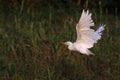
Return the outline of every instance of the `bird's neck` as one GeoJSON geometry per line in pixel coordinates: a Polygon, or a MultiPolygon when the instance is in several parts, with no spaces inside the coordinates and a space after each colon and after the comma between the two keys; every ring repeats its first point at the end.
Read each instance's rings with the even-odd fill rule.
{"type": "Polygon", "coordinates": [[[74,44],[72,42],[68,47],[69,50],[75,50],[74,44]]]}

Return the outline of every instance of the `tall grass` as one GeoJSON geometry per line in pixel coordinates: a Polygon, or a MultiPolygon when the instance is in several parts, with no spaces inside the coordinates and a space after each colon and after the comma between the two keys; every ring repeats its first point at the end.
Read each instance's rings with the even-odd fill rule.
{"type": "Polygon", "coordinates": [[[110,15],[107,13],[107,9],[106,8],[106,12],[102,12],[102,11],[101,7],[98,14],[96,10],[89,10],[94,13],[93,14],[92,16],[95,20],[96,26],[92,28],[98,28],[99,24],[104,23],[106,24],[105,30],[103,33],[102,38],[91,50],[95,53],[95,57],[88,57],[80,54],[80,53],[72,51],[72,52],[68,50],[66,46],[61,45],[58,43],[65,40],[69,40],[74,42],[76,38],[76,33],[75,28],[76,24],[78,21],[82,10],[77,10],[77,9],[71,12],[75,14],[69,14],[63,10],[57,10],[55,11],[51,6],[48,11],[47,9],[45,12],[34,12],[28,13],[24,12],[24,0],[22,0],[20,11],[18,14],[8,14],[11,16],[6,17],[6,15],[2,15],[7,18],[2,18],[0,22],[0,55],[0,79],[3,80],[82,80],[94,80],[92,79],[99,80],[119,80],[120,68],[120,61],[119,63],[120,55],[120,51],[119,49],[120,45],[119,40],[120,42],[120,34],[119,21],[119,17],[117,14],[117,9],[115,9],[115,15],[110,15]],[[22,15],[17,15],[20,13],[22,15]]]}

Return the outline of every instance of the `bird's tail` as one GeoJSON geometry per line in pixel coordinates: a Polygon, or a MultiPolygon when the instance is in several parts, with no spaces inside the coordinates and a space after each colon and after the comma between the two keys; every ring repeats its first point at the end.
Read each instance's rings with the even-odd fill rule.
{"type": "Polygon", "coordinates": [[[101,39],[102,32],[104,29],[105,25],[101,24],[103,25],[99,25],[101,26],[95,31],[95,37],[96,35],[95,39],[96,37],[96,41],[100,39],[101,39]]]}
{"type": "Polygon", "coordinates": [[[90,56],[92,55],[93,57],[94,53],[93,53],[89,50],[87,48],[86,52],[87,50],[87,55],[90,56]]]}

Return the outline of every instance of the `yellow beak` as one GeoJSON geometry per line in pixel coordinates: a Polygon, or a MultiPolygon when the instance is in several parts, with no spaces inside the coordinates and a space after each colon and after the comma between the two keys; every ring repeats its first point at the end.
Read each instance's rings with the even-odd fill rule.
{"type": "Polygon", "coordinates": [[[66,45],[65,42],[60,42],[60,44],[66,45]]]}

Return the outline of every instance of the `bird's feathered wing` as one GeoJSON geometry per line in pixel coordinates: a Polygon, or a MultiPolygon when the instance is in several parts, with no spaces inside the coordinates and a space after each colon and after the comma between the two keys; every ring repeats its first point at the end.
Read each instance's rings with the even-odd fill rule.
{"type": "Polygon", "coordinates": [[[76,25],[77,37],[76,43],[84,48],[89,48],[93,47],[94,43],[96,43],[101,37],[101,33],[104,29],[104,25],[101,25],[96,31],[92,29],[89,28],[92,26],[94,26],[94,23],[91,17],[91,15],[93,14],[89,13],[88,9],[86,12],[83,10],[81,17],[78,24],[76,25]]]}

